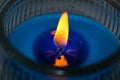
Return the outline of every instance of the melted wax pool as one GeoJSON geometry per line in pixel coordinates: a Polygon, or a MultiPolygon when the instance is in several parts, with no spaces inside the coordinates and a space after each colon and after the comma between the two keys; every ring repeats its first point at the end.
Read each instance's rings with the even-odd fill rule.
{"type": "MultiPolygon", "coordinates": [[[[67,66],[63,66],[65,67],[76,66],[82,64],[86,59],[88,55],[89,47],[88,49],[88,44],[84,38],[84,37],[78,34],[73,31],[70,30],[68,41],[66,46],[62,48],[62,53],[60,54],[64,55],[68,65],[67,66]]],[[[56,47],[55,43],[53,39],[54,39],[54,34],[51,34],[51,32],[55,30],[55,29],[53,30],[49,30],[44,33],[39,35],[35,42],[34,48],[35,56],[39,62],[40,64],[40,62],[45,63],[50,65],[54,65],[56,57],[57,59],[59,58],[60,60],[59,50],[57,46],[56,47]]]]}
{"type": "MultiPolygon", "coordinates": [[[[71,30],[80,35],[84,38],[88,45],[85,50],[89,51],[85,54],[89,56],[84,60],[84,63],[80,64],[80,66],[84,66],[99,62],[100,61],[112,55],[119,47],[119,43],[118,41],[112,33],[102,25],[95,21],[86,17],[78,15],[73,14],[69,14],[69,22],[70,30],[71,30]],[[89,50],[88,48],[89,46],[89,50]]],[[[11,34],[9,35],[9,39],[11,43],[21,54],[30,59],[36,62],[38,62],[35,56],[34,55],[35,53],[34,48],[35,42],[39,35],[47,31],[52,29],[56,29],[58,23],[59,17],[62,15],[61,14],[56,14],[58,13],[54,14],[48,14],[36,17],[28,20],[18,26],[17,27],[17,28],[13,30],[11,34]]],[[[77,37],[76,35],[73,36],[77,37]]]]}

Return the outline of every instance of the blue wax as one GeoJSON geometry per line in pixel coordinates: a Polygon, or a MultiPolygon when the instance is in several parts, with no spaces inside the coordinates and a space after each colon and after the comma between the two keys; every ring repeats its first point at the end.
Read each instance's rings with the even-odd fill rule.
{"type": "MultiPolygon", "coordinates": [[[[88,44],[89,48],[89,50],[87,49],[85,50],[88,50],[88,56],[84,62],[81,66],[85,66],[91,64],[96,63],[112,55],[119,47],[119,42],[111,32],[102,25],[95,21],[91,19],[87,18],[83,16],[73,14],[69,14],[69,21],[70,29],[78,34],[82,35],[88,44]]],[[[14,47],[23,55],[36,62],[37,62],[37,60],[35,56],[34,57],[34,53],[35,55],[33,47],[35,43],[35,42],[39,35],[43,33],[52,29],[56,29],[58,23],[59,17],[60,19],[61,14],[55,13],[57,14],[48,14],[36,17],[28,20],[18,26],[17,27],[9,36],[9,40],[14,47]]],[[[73,36],[77,37],[76,35],[73,36]]],[[[41,37],[42,39],[42,36],[41,37]]]]}

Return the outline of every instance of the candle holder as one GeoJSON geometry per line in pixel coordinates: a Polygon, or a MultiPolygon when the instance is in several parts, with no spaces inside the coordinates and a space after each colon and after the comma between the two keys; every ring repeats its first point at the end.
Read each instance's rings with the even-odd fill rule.
{"type": "Polygon", "coordinates": [[[116,8],[113,3],[112,5],[106,0],[51,0],[6,0],[0,7],[0,79],[3,80],[57,80],[55,79],[64,80],[110,80],[119,80],[120,70],[120,42],[119,44],[120,36],[120,13],[117,6],[116,8]],[[58,22],[60,15],[65,11],[67,11],[69,16],[70,34],[68,42],[68,48],[77,49],[77,52],[71,52],[72,57],[66,55],[69,59],[69,63],[73,63],[67,67],[56,67],[52,65],[53,63],[54,54],[50,52],[44,54],[44,52],[51,49],[56,50],[56,49],[52,42],[51,43],[53,37],[54,31],[58,22]],[[48,57],[45,57],[51,55],[53,54],[52,58],[48,57]],[[92,54],[90,59],[90,54],[92,54]]]}

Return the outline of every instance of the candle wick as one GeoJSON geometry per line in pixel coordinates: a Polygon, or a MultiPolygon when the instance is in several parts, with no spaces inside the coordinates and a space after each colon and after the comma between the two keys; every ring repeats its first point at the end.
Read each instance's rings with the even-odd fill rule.
{"type": "Polygon", "coordinates": [[[59,47],[58,55],[58,59],[61,59],[62,54],[63,50],[63,48],[61,47],[59,47]]]}

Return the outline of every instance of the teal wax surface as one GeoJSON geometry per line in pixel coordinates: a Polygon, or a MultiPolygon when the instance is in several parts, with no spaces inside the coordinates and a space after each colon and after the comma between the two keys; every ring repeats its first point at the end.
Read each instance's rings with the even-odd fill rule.
{"type": "MultiPolygon", "coordinates": [[[[100,24],[96,21],[86,17],[78,15],[73,14],[69,14],[69,25],[70,29],[78,34],[82,35],[88,44],[89,48],[88,55],[87,59],[85,60],[83,64],[79,65],[82,66],[84,66],[93,64],[99,62],[104,59],[105,59],[113,54],[120,46],[119,42],[111,32],[106,28],[102,25],[100,24]]],[[[35,42],[37,37],[41,34],[47,31],[52,29],[56,29],[58,22],[59,19],[61,15],[61,13],[55,13],[53,14],[47,14],[43,15],[33,18],[30,19],[17,26],[17,28],[13,30],[9,36],[9,40],[10,42],[13,46],[15,48],[23,55],[28,58],[36,62],[38,62],[37,61],[34,55],[35,54],[33,48],[35,42]]],[[[76,35],[73,36],[77,37],[76,35]]],[[[42,39],[42,36],[41,37],[42,39]]]]}

